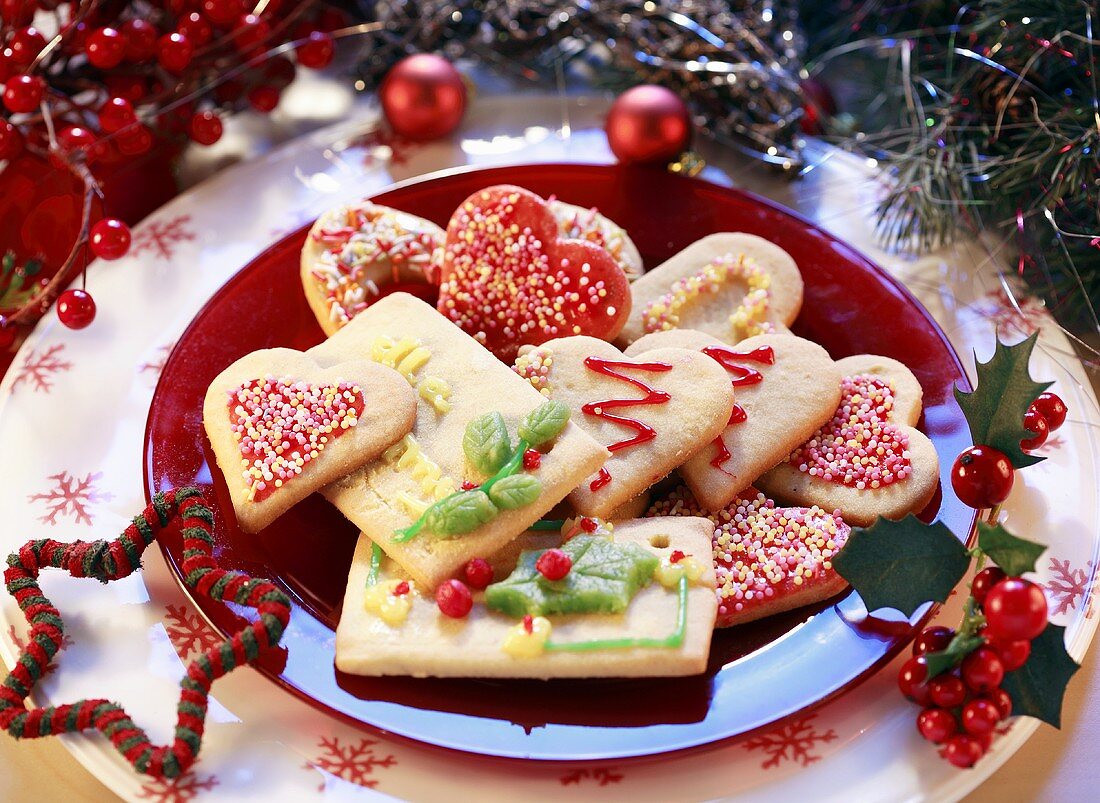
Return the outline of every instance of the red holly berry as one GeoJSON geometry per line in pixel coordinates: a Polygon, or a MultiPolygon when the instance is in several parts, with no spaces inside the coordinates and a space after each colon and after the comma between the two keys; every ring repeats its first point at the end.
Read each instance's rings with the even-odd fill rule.
{"type": "Polygon", "coordinates": [[[263,18],[254,14],[246,14],[238,20],[233,35],[233,42],[240,53],[248,54],[261,47],[271,33],[271,25],[263,18]]]}
{"type": "Polygon", "coordinates": [[[1017,578],[1009,578],[994,586],[987,596],[983,607],[987,621],[985,631],[987,638],[1006,641],[1031,640],[1041,634],[1047,625],[1048,609],[1047,602],[1042,590],[1031,582],[1017,578]]]}
{"type": "Polygon", "coordinates": [[[1011,696],[1004,690],[1000,688],[990,691],[981,697],[981,699],[987,699],[995,705],[1001,715],[1001,720],[1006,719],[1011,715],[1013,706],[1011,696]]]}
{"type": "Polygon", "coordinates": [[[925,658],[923,656],[908,659],[900,668],[898,678],[898,686],[903,695],[921,705],[926,705],[930,699],[930,694],[928,686],[925,682],[927,677],[927,668],[925,658]]]}
{"type": "Polygon", "coordinates": [[[958,728],[956,718],[951,712],[941,708],[927,707],[918,715],[917,722],[918,730],[925,739],[936,744],[942,743],[955,734],[958,728]]]}
{"type": "Polygon", "coordinates": [[[200,48],[209,42],[213,35],[213,29],[210,23],[198,12],[192,11],[178,21],[177,26],[177,31],[185,35],[194,46],[200,48]]]}
{"type": "Polygon", "coordinates": [[[999,655],[1006,672],[1014,671],[1024,665],[1030,656],[1031,642],[1027,640],[1004,641],[994,640],[989,642],[989,647],[999,655]]]}
{"type": "Polygon", "coordinates": [[[64,326],[76,330],[85,328],[94,320],[96,312],[96,306],[90,294],[81,289],[70,289],[63,292],[58,298],[56,307],[58,317],[64,326]]]}
{"type": "Polygon", "coordinates": [[[522,462],[524,469],[530,471],[536,470],[540,467],[542,454],[540,452],[534,449],[526,449],[523,455],[522,462]]]}
{"type": "Polygon", "coordinates": [[[203,0],[201,4],[202,13],[210,22],[219,27],[228,27],[244,13],[244,4],[239,0],[203,0]]]}
{"type": "Polygon", "coordinates": [[[32,64],[35,59],[46,45],[47,40],[35,27],[26,27],[15,31],[8,44],[10,52],[9,58],[12,64],[20,68],[25,68],[32,64]]]}
{"type": "Polygon", "coordinates": [[[117,148],[123,155],[138,155],[149,151],[152,146],[153,140],[151,132],[143,125],[136,123],[117,133],[115,143],[117,148]]]}
{"type": "Polygon", "coordinates": [[[104,81],[110,95],[126,99],[132,102],[136,102],[142,99],[146,93],[146,87],[145,80],[140,76],[112,74],[105,77],[104,81]]]}
{"type": "Polygon", "coordinates": [[[951,478],[952,487],[959,499],[972,508],[990,508],[1004,501],[1008,496],[1013,485],[1014,471],[1011,462],[1002,452],[989,446],[977,445],[966,450],[957,457],[952,467],[951,478]]]}
{"type": "Polygon", "coordinates": [[[223,131],[222,119],[214,112],[208,110],[192,115],[189,125],[189,135],[192,140],[202,145],[208,146],[213,144],[221,138],[223,131]]]}
{"type": "Polygon", "coordinates": [[[35,0],[0,0],[0,18],[13,27],[22,27],[30,24],[34,17],[36,6],[35,0]]]}
{"type": "Polygon", "coordinates": [[[1031,405],[1031,409],[1036,409],[1046,420],[1050,431],[1054,431],[1060,428],[1066,420],[1067,409],[1062,399],[1054,393],[1047,391],[1039,395],[1031,405]]]}
{"type": "Polygon", "coordinates": [[[1023,421],[1025,429],[1035,434],[1033,437],[1021,439],[1020,444],[1022,450],[1032,451],[1042,446],[1047,440],[1049,433],[1049,424],[1043,415],[1033,406],[1026,411],[1023,421]]]}
{"type": "Polygon", "coordinates": [[[569,555],[560,549],[553,548],[545,551],[536,561],[536,569],[547,579],[553,581],[561,580],[568,574],[572,567],[572,561],[569,555]]]}
{"type": "Polygon", "coordinates": [[[131,241],[131,233],[129,227],[121,220],[114,218],[104,218],[92,226],[90,236],[90,248],[95,256],[107,260],[113,260],[118,259],[125,255],[129,249],[131,241]]]}
{"type": "Polygon", "coordinates": [[[913,643],[912,654],[918,656],[933,652],[945,650],[955,635],[955,631],[951,628],[943,626],[930,626],[921,631],[913,643]]]}
{"type": "Polygon", "coordinates": [[[157,44],[158,62],[169,72],[175,74],[182,73],[188,66],[193,58],[194,48],[187,36],[177,31],[161,36],[157,44]]]}
{"type": "Polygon", "coordinates": [[[84,48],[89,62],[94,66],[100,69],[107,70],[118,66],[124,60],[126,49],[126,43],[120,32],[116,29],[111,27],[104,27],[92,32],[88,37],[84,48]]]}
{"type": "Polygon", "coordinates": [[[471,611],[473,602],[470,590],[464,583],[456,579],[451,579],[444,582],[437,588],[436,595],[437,604],[441,612],[445,615],[452,618],[463,618],[471,611]]]}
{"type": "Polygon", "coordinates": [[[101,130],[105,133],[114,133],[124,128],[134,122],[136,117],[132,103],[124,97],[112,97],[105,102],[98,112],[98,117],[101,130]]]}
{"type": "Polygon", "coordinates": [[[323,31],[315,30],[310,33],[307,41],[297,46],[297,60],[302,66],[312,69],[322,69],[332,62],[335,52],[335,41],[331,34],[323,31]]]}
{"type": "Polygon", "coordinates": [[[18,156],[22,151],[24,146],[24,138],[18,129],[8,121],[4,120],[0,120],[0,160],[11,160],[18,156]]]}
{"type": "Polygon", "coordinates": [[[464,566],[464,575],[467,584],[474,589],[481,590],[485,588],[492,582],[493,576],[493,572],[492,568],[488,562],[481,558],[473,558],[464,566]]]}
{"type": "Polygon", "coordinates": [[[141,63],[146,62],[153,58],[156,53],[158,33],[157,29],[152,23],[140,18],[134,18],[123,24],[120,30],[125,44],[125,59],[132,63],[141,63]]]}
{"type": "Polygon", "coordinates": [[[929,694],[931,700],[940,707],[951,708],[962,704],[965,700],[967,695],[966,688],[962,680],[954,675],[940,675],[928,682],[929,694]]]}
{"type": "Polygon", "coordinates": [[[961,734],[953,737],[946,742],[943,753],[945,758],[956,767],[965,768],[972,767],[984,754],[985,750],[981,741],[973,736],[961,734]]]}
{"type": "Polygon", "coordinates": [[[278,105],[280,94],[278,90],[272,86],[263,85],[252,88],[248,91],[247,96],[248,101],[251,106],[258,111],[265,113],[272,111],[278,105]]]}
{"type": "Polygon", "coordinates": [[[994,586],[1006,578],[1005,572],[997,567],[988,567],[977,573],[974,578],[971,585],[971,594],[974,598],[976,603],[981,606],[989,592],[994,586]]]}
{"type": "Polygon", "coordinates": [[[5,84],[3,95],[4,106],[13,113],[25,113],[34,111],[40,105],[45,89],[45,82],[38,76],[19,75],[9,79],[5,84]]]}
{"type": "Polygon", "coordinates": [[[971,691],[979,694],[999,687],[1004,677],[1005,668],[998,654],[988,647],[980,647],[964,659],[961,665],[961,677],[965,684],[971,691]]]}
{"type": "Polygon", "coordinates": [[[995,704],[985,699],[978,698],[966,703],[961,712],[960,719],[963,729],[973,735],[990,734],[1001,720],[1001,712],[995,704]]]}
{"type": "Polygon", "coordinates": [[[57,143],[62,153],[71,155],[75,155],[79,151],[83,153],[86,161],[90,164],[100,155],[100,150],[96,147],[98,141],[95,135],[89,130],[81,126],[66,126],[57,133],[57,143]]]}

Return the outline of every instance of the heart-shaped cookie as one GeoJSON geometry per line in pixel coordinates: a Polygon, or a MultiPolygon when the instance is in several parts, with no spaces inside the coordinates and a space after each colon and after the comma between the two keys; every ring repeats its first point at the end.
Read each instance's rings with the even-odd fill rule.
{"type": "Polygon", "coordinates": [[[544,199],[519,187],[503,185],[484,189],[468,197],[454,213],[447,228],[438,310],[509,364],[521,345],[543,343],[553,338],[584,334],[609,340],[617,336],[630,312],[631,297],[626,275],[609,253],[589,241],[559,239],[558,224],[544,199]]]}
{"type": "Polygon", "coordinates": [[[620,226],[594,208],[586,208],[564,202],[552,197],[548,200],[548,204],[558,224],[559,237],[563,239],[585,240],[603,248],[611,255],[630,278],[635,278],[641,275],[644,269],[640,253],[626,231],[620,226]]]}
{"type": "Polygon", "coordinates": [[[403,377],[394,370],[368,361],[345,362],[322,370],[308,355],[289,349],[266,349],[246,355],[219,374],[209,386],[204,402],[203,423],[229,490],[239,524],[247,532],[257,532],[303,498],[370,461],[410,431],[416,418],[416,395],[403,377]]]}
{"type": "Polygon", "coordinates": [[[825,350],[815,343],[789,334],[758,335],[731,347],[700,331],[677,329],[645,335],[624,351],[630,357],[644,358],[649,350],[672,347],[698,350],[712,358],[727,371],[734,390],[736,404],[727,428],[709,445],[681,466],[679,472],[695,497],[708,511],[721,509],[762,474],[786,458],[832,416],[840,399],[840,371],[825,350]]]}
{"type": "Polygon", "coordinates": [[[310,231],[301,253],[300,274],[306,299],[326,335],[333,334],[380,296],[380,287],[391,284],[427,283],[435,280],[442,254],[444,230],[426,219],[368,201],[334,207],[320,216],[310,231]]]}
{"type": "Polygon", "coordinates": [[[754,487],[748,488],[725,507],[713,512],[703,510],[687,488],[681,487],[652,505],[646,516],[702,516],[710,519],[715,528],[712,541],[719,607],[716,627],[729,627],[815,603],[838,594],[848,584],[832,567],[832,558],[846,542],[851,530],[837,511],[831,514],[818,507],[781,508],[754,487]]]}
{"type": "Polygon", "coordinates": [[[938,485],[939,467],[937,454],[929,438],[914,427],[920,416],[923,393],[918,380],[907,367],[894,359],[873,355],[856,355],[836,362],[842,374],[841,399],[832,418],[786,460],[762,476],[757,484],[768,495],[792,504],[815,504],[828,509],[840,509],[851,525],[869,526],[879,515],[893,520],[921,510],[932,499],[938,485]]]}
{"type": "Polygon", "coordinates": [[[616,342],[623,348],[648,333],[680,328],[702,331],[725,343],[734,344],[750,336],[773,332],[785,332],[797,316],[802,304],[803,282],[795,262],[783,249],[760,237],[743,233],[716,233],[700,239],[641,277],[631,285],[633,300],[631,313],[616,342]]]}
{"type": "Polygon", "coordinates": [[[599,473],[588,478],[567,497],[575,510],[584,515],[605,518],[713,441],[727,426],[735,400],[727,372],[712,359],[696,351],[672,348],[651,350],[641,358],[630,358],[607,342],[582,336],[554,340],[523,351],[513,367],[545,395],[569,405],[576,423],[612,453],[599,473]]]}

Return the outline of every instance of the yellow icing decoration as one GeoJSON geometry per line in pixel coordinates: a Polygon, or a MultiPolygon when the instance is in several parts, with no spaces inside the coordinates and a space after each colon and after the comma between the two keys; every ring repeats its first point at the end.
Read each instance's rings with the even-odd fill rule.
{"type": "Polygon", "coordinates": [[[416,586],[413,581],[403,581],[391,579],[374,584],[367,588],[364,597],[364,609],[380,618],[388,625],[394,627],[402,625],[406,620],[411,609],[416,586]],[[401,594],[394,594],[395,589],[402,581],[408,586],[408,592],[401,594]]]}
{"type": "Polygon", "coordinates": [[[422,380],[417,387],[417,391],[420,397],[431,404],[439,413],[445,413],[451,410],[452,406],[448,400],[451,390],[448,384],[443,380],[437,377],[430,376],[422,380]]]}
{"type": "Polygon", "coordinates": [[[383,460],[394,464],[396,470],[409,472],[413,480],[418,482],[424,498],[431,500],[439,500],[455,492],[456,488],[454,482],[448,477],[443,476],[442,468],[425,454],[416,440],[411,434],[407,434],[403,439],[383,453],[383,460]]]}
{"type": "Polygon", "coordinates": [[[535,658],[543,653],[552,630],[552,625],[548,619],[538,615],[531,620],[531,629],[529,633],[523,621],[510,628],[501,645],[502,651],[514,658],[535,658]]]}
{"type": "Polygon", "coordinates": [[[675,563],[671,562],[670,557],[666,556],[662,559],[654,573],[655,578],[664,588],[675,589],[682,577],[686,577],[690,583],[698,583],[706,571],[707,566],[692,556],[685,556],[675,563]]]}
{"type": "Polygon", "coordinates": [[[452,389],[445,380],[434,376],[425,376],[419,379],[415,376],[427,363],[433,354],[418,339],[407,337],[396,341],[391,337],[383,335],[375,339],[371,349],[372,360],[395,369],[416,389],[421,398],[428,402],[440,413],[447,413],[452,407],[448,400],[452,389]]]}

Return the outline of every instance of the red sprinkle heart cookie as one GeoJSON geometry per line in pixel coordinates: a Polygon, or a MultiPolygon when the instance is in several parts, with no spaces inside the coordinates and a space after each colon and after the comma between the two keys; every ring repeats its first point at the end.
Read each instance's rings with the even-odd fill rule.
{"type": "Polygon", "coordinates": [[[558,224],[544,199],[520,187],[502,185],[475,192],[460,205],[448,224],[441,276],[438,310],[506,362],[511,362],[522,345],[538,345],[557,337],[588,335],[609,341],[618,335],[631,311],[631,293],[625,273],[609,252],[588,241],[559,239],[558,224]]]}

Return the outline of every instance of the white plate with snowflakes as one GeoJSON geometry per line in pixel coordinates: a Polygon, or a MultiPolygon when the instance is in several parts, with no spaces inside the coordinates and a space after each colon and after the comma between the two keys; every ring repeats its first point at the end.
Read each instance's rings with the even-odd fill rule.
{"type": "MultiPolygon", "coordinates": [[[[9,553],[31,537],[113,538],[144,505],[141,455],[146,418],[157,376],[175,340],[215,290],[279,236],[314,218],[327,207],[377,192],[392,182],[446,167],[559,161],[610,162],[602,127],[603,101],[551,98],[480,98],[455,137],[420,147],[375,134],[375,113],[363,106],[345,123],[301,139],[258,160],[228,170],[177,199],[136,228],[131,254],[117,262],[93,265],[88,283],[99,308],[94,325],[78,333],[64,329],[49,315],[27,341],[1,385],[0,436],[9,453],[0,499],[7,516],[0,549],[9,553]]],[[[99,735],[62,737],[77,759],[120,796],[129,800],[360,799],[381,793],[407,799],[495,797],[634,799],[783,798],[885,800],[961,797],[1004,762],[1038,726],[1033,720],[1014,720],[973,771],[952,769],[915,731],[915,708],[898,695],[894,679],[901,657],[845,696],[781,726],[705,752],[618,763],[569,765],[493,761],[368,734],[319,712],[246,668],[216,684],[201,760],[181,780],[169,784],[138,776],[99,735]]],[[[1068,422],[1042,449],[1047,461],[1021,472],[1004,512],[1012,530],[1049,541],[1035,578],[1047,589],[1055,622],[1066,627],[1069,652],[1080,660],[1096,628],[1091,607],[1100,550],[1096,490],[1099,411],[1079,360],[1043,309],[1002,278],[987,246],[970,243],[921,260],[905,261],[874,248],[870,215],[879,189],[867,164],[810,142],[807,152],[813,169],[792,184],[719,148],[702,148],[710,181],[741,186],[785,204],[865,253],[904,282],[936,318],[960,354],[989,357],[997,330],[1010,341],[1041,330],[1032,375],[1051,380],[1071,410],[1068,422]]],[[[42,586],[66,616],[69,638],[59,665],[34,693],[35,704],[59,703],[90,696],[115,698],[162,744],[171,738],[178,687],[186,662],[219,639],[178,588],[158,551],[148,550],[143,572],[106,586],[45,573],[42,586]]],[[[12,598],[0,601],[0,654],[11,667],[27,628],[12,598]]],[[[952,625],[959,615],[957,597],[936,618],[952,625]]]]}

